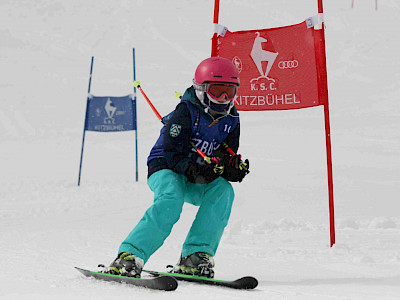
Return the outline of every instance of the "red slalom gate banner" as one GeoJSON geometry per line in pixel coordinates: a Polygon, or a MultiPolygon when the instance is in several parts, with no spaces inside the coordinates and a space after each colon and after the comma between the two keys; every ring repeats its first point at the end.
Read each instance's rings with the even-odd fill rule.
{"type": "Polygon", "coordinates": [[[304,23],[283,27],[268,29],[230,32],[218,23],[219,16],[220,0],[215,0],[213,21],[220,34],[215,33],[212,39],[212,47],[211,56],[221,56],[229,59],[235,64],[239,71],[241,84],[234,102],[238,110],[247,111],[282,110],[303,108],[323,105],[324,109],[329,205],[330,243],[331,248],[335,243],[335,226],[333,188],[332,154],[331,149],[330,126],[325,47],[325,39],[323,19],[323,0],[317,0],[318,6],[318,15],[308,19],[304,23]],[[313,27],[323,25],[317,29],[313,27]]]}
{"type": "Polygon", "coordinates": [[[324,105],[327,93],[319,93],[326,85],[319,66],[323,65],[317,60],[321,60],[320,49],[316,43],[320,42],[318,30],[308,28],[306,22],[302,23],[290,26],[268,29],[231,32],[227,31],[224,36],[218,36],[215,54],[229,59],[236,65],[240,73],[240,87],[234,103],[238,110],[249,111],[276,110],[296,109],[324,105]]]}

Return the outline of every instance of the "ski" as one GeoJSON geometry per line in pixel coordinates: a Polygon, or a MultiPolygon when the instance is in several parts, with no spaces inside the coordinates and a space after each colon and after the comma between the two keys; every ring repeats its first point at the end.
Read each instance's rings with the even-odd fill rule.
{"type": "Polygon", "coordinates": [[[88,277],[92,277],[96,279],[121,283],[124,283],[136,286],[143,287],[151,289],[168,291],[172,291],[176,289],[178,285],[176,279],[170,276],[164,276],[160,274],[160,276],[149,278],[139,278],[122,276],[118,275],[114,275],[106,273],[98,272],[87,270],[81,268],[75,267],[79,272],[88,277]]]}
{"type": "Polygon", "coordinates": [[[164,276],[169,276],[175,278],[179,280],[202,284],[206,284],[220,286],[229,288],[240,289],[253,289],[257,287],[258,283],[257,279],[253,277],[249,276],[244,277],[234,280],[223,280],[198,276],[181,274],[177,273],[163,272],[147,270],[142,271],[154,276],[157,278],[164,276]]]}

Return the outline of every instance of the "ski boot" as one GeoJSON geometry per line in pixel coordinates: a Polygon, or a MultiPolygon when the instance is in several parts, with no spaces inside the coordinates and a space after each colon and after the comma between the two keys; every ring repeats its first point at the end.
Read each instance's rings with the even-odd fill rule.
{"type": "Polygon", "coordinates": [[[115,275],[119,275],[123,276],[140,278],[140,275],[144,265],[144,261],[140,258],[128,252],[122,252],[118,256],[112,263],[104,272],[115,275]]]}
{"type": "Polygon", "coordinates": [[[207,253],[200,252],[196,252],[186,257],[181,257],[179,263],[173,268],[171,272],[174,273],[190,275],[212,278],[214,277],[214,272],[213,268],[215,265],[213,257],[207,253]]]}

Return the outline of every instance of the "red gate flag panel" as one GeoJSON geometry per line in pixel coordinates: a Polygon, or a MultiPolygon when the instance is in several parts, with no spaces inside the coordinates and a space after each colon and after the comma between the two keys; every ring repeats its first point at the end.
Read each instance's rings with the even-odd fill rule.
{"type": "Polygon", "coordinates": [[[240,73],[240,86],[237,97],[235,99],[235,104],[238,110],[247,111],[279,110],[296,109],[323,105],[326,94],[326,71],[321,70],[325,64],[321,64],[320,45],[324,41],[320,39],[320,33],[312,27],[308,29],[305,21],[299,24],[283,27],[267,29],[231,32],[227,31],[224,37],[219,36],[216,52],[217,55],[231,60],[237,67],[240,73]]]}

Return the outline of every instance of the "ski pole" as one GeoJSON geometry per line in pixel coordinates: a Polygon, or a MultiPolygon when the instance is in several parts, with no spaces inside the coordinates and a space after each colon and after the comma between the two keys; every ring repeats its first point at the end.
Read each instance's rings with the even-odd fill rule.
{"type": "Polygon", "coordinates": [[[150,100],[144,92],[140,85],[140,81],[134,81],[133,85],[134,85],[135,88],[138,88],[154,112],[160,121],[162,120],[162,118],[161,116],[154,106],[151,102],[150,100]]]}
{"type": "MultiPolygon", "coordinates": [[[[203,159],[209,164],[211,164],[213,161],[212,159],[204,154],[191,140],[190,143],[192,146],[203,159]]],[[[214,161],[216,164],[214,167],[214,171],[215,173],[220,175],[223,173],[224,169],[224,167],[218,165],[218,161],[214,161]]]]}
{"type": "Polygon", "coordinates": [[[211,163],[211,159],[202,152],[191,140],[190,143],[191,145],[196,151],[206,162],[210,164],[211,163]]]}
{"type": "MultiPolygon", "coordinates": [[[[249,168],[248,164],[244,162],[240,159],[239,165],[239,169],[242,170],[246,171],[247,172],[249,168]]],[[[229,147],[227,143],[223,142],[222,145],[232,156],[236,155],[234,151],[230,148],[229,147]]]]}
{"type": "MultiPolygon", "coordinates": [[[[148,103],[160,121],[162,121],[162,117],[151,102],[150,100],[144,92],[140,85],[140,81],[134,81],[133,85],[140,90],[140,91],[145,98],[148,103]]],[[[211,164],[211,159],[207,156],[192,142],[190,142],[192,147],[196,150],[196,151],[207,163],[211,164]]]]}
{"type": "Polygon", "coordinates": [[[236,155],[236,153],[229,147],[227,143],[224,142],[222,143],[226,150],[232,155],[236,155]]]}

